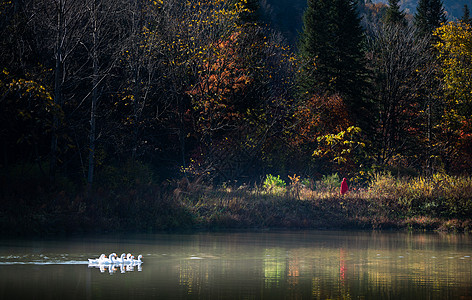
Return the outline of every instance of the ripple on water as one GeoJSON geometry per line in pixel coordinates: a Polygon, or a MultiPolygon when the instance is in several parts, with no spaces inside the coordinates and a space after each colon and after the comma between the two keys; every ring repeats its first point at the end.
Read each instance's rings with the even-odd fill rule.
{"type": "Polygon", "coordinates": [[[14,255],[0,256],[0,265],[71,265],[86,264],[89,262],[86,260],[78,259],[69,259],[67,254],[61,254],[52,256],[44,254],[37,255],[14,255]]]}

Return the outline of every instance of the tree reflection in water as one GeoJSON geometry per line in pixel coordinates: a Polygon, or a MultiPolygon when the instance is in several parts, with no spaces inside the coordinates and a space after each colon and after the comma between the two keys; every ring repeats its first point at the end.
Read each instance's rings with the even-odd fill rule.
{"type": "MultiPolygon", "coordinates": [[[[253,298],[312,298],[316,299],[337,298],[348,299],[362,297],[370,298],[399,297],[404,299],[429,298],[444,299],[452,296],[471,297],[472,277],[472,248],[460,247],[457,238],[447,237],[447,243],[437,241],[438,236],[433,235],[377,234],[348,235],[320,244],[315,241],[309,242],[303,241],[297,245],[282,238],[279,246],[265,247],[264,243],[253,245],[249,248],[234,245],[244,244],[237,235],[235,242],[225,236],[227,254],[216,257],[203,257],[197,261],[190,258],[180,260],[179,271],[179,279],[180,285],[188,295],[208,296],[223,293],[253,298]]],[[[222,245],[207,247],[216,249],[222,245]]]]}
{"type": "Polygon", "coordinates": [[[53,299],[70,299],[70,290],[76,291],[74,299],[98,298],[106,294],[115,299],[129,299],[131,295],[139,295],[143,298],[164,299],[382,299],[472,299],[472,238],[467,235],[452,235],[387,232],[280,231],[276,232],[232,232],[148,235],[131,240],[128,236],[123,242],[114,240],[92,241],[86,245],[82,238],[75,244],[69,242],[34,242],[20,243],[15,241],[0,247],[0,294],[3,299],[32,299],[39,293],[45,292],[56,295],[53,299]],[[146,253],[146,267],[107,266],[87,268],[85,258],[106,248],[133,248],[146,253]],[[101,275],[123,273],[116,276],[101,275]]]}

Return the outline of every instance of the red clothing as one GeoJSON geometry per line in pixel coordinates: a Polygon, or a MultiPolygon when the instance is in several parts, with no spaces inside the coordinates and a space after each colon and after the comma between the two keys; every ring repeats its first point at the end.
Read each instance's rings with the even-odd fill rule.
{"type": "Polygon", "coordinates": [[[348,190],[348,185],[346,179],[347,178],[343,178],[343,180],[341,184],[340,193],[342,195],[344,195],[348,190]]]}

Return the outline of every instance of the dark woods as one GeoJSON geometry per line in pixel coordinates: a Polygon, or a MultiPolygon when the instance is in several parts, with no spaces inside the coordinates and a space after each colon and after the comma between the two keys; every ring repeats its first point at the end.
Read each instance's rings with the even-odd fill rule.
{"type": "Polygon", "coordinates": [[[0,168],[3,230],[28,231],[40,224],[50,232],[73,231],[77,226],[85,230],[98,222],[103,229],[119,219],[122,228],[130,227],[141,230],[192,226],[192,218],[179,201],[186,195],[209,187],[231,184],[259,184],[266,174],[296,174],[315,179],[336,173],[356,180],[355,184],[365,184],[373,172],[388,171],[401,175],[431,174],[441,172],[453,174],[465,173],[472,168],[472,101],[470,95],[471,29],[467,21],[445,24],[441,1],[425,1],[414,16],[405,14],[393,0],[388,5],[346,0],[309,0],[303,19],[304,26],[297,47],[288,47],[281,35],[264,24],[266,4],[258,1],[102,0],[18,0],[0,2],[0,93],[1,151],[0,168]],[[458,36],[469,40],[462,49],[458,36]]]}

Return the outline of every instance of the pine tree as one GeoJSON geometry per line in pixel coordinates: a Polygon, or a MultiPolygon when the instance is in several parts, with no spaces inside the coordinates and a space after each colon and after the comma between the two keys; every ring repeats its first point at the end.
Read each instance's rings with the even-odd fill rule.
{"type": "Polygon", "coordinates": [[[425,35],[430,34],[443,23],[446,21],[446,17],[443,5],[442,0],[420,0],[417,7],[417,11],[414,18],[414,22],[420,35],[425,35]]]}
{"type": "Polygon", "coordinates": [[[466,3],[463,8],[463,15],[460,20],[462,22],[468,24],[472,24],[472,19],[470,17],[470,12],[468,7],[466,3]]]}
{"type": "Polygon", "coordinates": [[[333,8],[330,0],[308,0],[308,6],[303,17],[303,29],[299,44],[300,56],[304,59],[305,63],[299,83],[302,91],[311,94],[327,89],[327,86],[330,81],[329,62],[333,59],[331,50],[332,46],[332,41],[329,36],[333,34],[334,24],[330,24],[330,19],[334,19],[332,16],[333,12],[333,8]]]}
{"type": "Polygon", "coordinates": [[[344,100],[354,115],[360,115],[360,111],[365,107],[363,92],[365,88],[365,69],[361,47],[363,40],[363,33],[356,8],[356,1],[348,0],[309,0],[307,9],[304,15],[304,26],[299,45],[300,55],[305,63],[298,80],[302,93],[309,96],[316,94],[339,94],[344,100]]]}
{"type": "Polygon", "coordinates": [[[399,0],[389,0],[388,3],[388,8],[386,11],[383,22],[389,24],[406,25],[405,13],[400,8],[399,3],[398,5],[399,0]]]}

